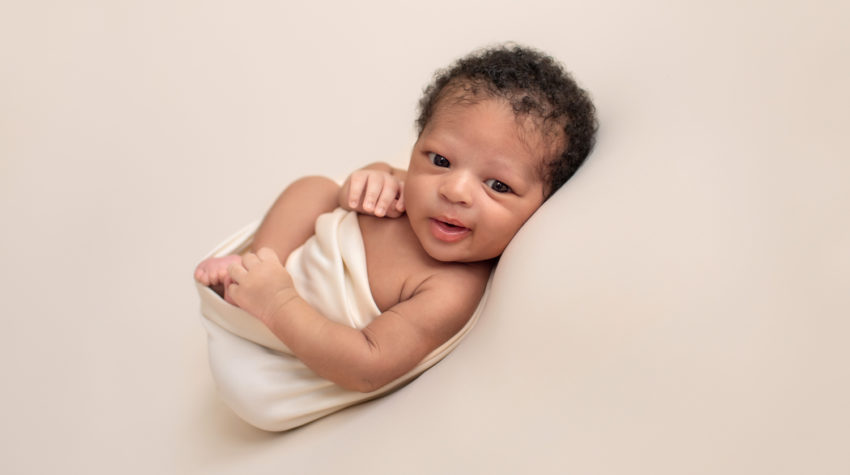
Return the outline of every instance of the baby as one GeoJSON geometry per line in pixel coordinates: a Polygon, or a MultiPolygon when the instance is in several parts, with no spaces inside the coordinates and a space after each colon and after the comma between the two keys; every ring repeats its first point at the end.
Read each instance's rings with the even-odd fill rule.
{"type": "Polygon", "coordinates": [[[341,186],[326,177],[307,177],[292,183],[277,199],[258,228],[248,253],[204,260],[195,270],[195,279],[219,292],[226,300],[256,317],[291,350],[293,355],[321,377],[351,391],[372,393],[403,375],[462,328],[478,306],[495,262],[522,225],[577,169],[593,147],[596,124],[593,105],[587,95],[552,58],[529,48],[509,44],[473,53],[438,74],[421,99],[417,126],[419,134],[406,171],[379,162],[353,172],[341,186]],[[363,328],[352,328],[320,313],[298,293],[284,265],[289,255],[313,235],[318,216],[338,208],[357,212],[371,293],[380,314],[363,328]]]}

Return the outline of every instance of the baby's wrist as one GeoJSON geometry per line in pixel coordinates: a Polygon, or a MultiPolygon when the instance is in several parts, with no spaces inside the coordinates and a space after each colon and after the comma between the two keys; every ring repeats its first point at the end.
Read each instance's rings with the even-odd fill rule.
{"type": "Polygon", "coordinates": [[[285,321],[290,313],[290,310],[297,301],[301,299],[295,288],[289,287],[276,292],[274,299],[274,303],[270,306],[270,311],[263,319],[264,323],[274,332],[276,332],[276,327],[281,326],[286,327],[285,321]]]}

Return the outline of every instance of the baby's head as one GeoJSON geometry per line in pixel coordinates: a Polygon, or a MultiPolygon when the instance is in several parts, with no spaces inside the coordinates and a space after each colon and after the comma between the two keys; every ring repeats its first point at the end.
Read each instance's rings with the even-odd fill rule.
{"type": "Polygon", "coordinates": [[[404,188],[404,205],[412,228],[423,248],[432,258],[447,262],[476,262],[498,257],[522,225],[578,168],[592,148],[596,126],[593,107],[587,95],[552,58],[530,49],[514,46],[505,46],[473,53],[438,74],[420,101],[419,136],[413,149],[404,188]]]}
{"type": "Polygon", "coordinates": [[[541,176],[544,182],[544,199],[548,198],[574,174],[593,148],[597,126],[594,107],[588,95],[553,58],[533,49],[516,45],[506,45],[477,51],[459,60],[446,69],[437,72],[433,82],[426,88],[419,104],[420,113],[415,123],[420,135],[441,105],[450,102],[471,104],[490,99],[501,99],[509,104],[519,124],[530,125],[539,136],[541,149],[541,176]]]}

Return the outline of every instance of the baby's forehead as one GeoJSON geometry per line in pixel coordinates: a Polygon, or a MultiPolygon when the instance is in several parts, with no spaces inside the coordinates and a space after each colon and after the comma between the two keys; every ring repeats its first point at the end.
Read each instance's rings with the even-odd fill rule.
{"type": "Polygon", "coordinates": [[[528,151],[539,157],[541,162],[546,162],[560,154],[566,142],[563,128],[558,124],[551,123],[531,113],[523,113],[515,111],[508,100],[500,97],[485,96],[481,97],[472,97],[467,94],[454,94],[442,98],[436,103],[428,122],[424,125],[423,130],[436,123],[445,128],[458,127],[464,125],[457,113],[462,110],[486,103],[498,104],[511,111],[515,122],[517,136],[526,147],[528,151]]]}

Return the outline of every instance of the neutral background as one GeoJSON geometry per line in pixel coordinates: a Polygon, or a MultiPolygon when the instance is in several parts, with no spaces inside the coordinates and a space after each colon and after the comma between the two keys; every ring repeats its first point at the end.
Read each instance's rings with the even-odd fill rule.
{"type": "Polygon", "coordinates": [[[462,0],[325,2],[221,1],[5,1],[0,2],[0,301],[0,472],[10,474],[79,473],[694,473],[850,474],[850,349],[850,165],[846,145],[850,106],[850,9],[844,1],[466,1],[462,0]],[[264,433],[242,423],[217,399],[206,364],[205,343],[191,277],[194,265],[216,243],[263,213],[285,184],[303,174],[341,175],[374,159],[404,164],[412,142],[416,101],[434,70],[475,48],[507,39],[533,45],[560,58],[594,97],[602,125],[597,149],[584,169],[529,222],[503,257],[487,311],[471,336],[445,361],[398,393],[282,435],[264,433]]]}

